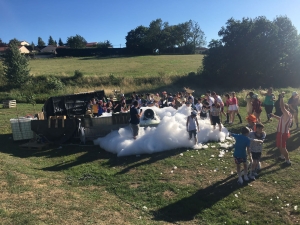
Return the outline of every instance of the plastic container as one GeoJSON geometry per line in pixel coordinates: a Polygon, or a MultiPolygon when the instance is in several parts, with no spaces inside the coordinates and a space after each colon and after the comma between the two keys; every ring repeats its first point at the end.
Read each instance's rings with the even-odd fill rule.
{"type": "Polygon", "coordinates": [[[12,128],[13,140],[22,140],[31,139],[34,137],[34,133],[31,129],[31,120],[34,120],[31,118],[19,117],[21,118],[14,119],[10,119],[11,127],[12,128]]]}

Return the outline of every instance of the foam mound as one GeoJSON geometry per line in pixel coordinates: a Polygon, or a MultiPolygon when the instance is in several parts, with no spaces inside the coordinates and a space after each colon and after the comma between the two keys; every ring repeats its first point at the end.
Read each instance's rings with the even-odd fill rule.
{"type": "MultiPolygon", "coordinates": [[[[171,107],[161,108],[151,107],[151,108],[159,118],[160,124],[156,127],[140,127],[138,138],[135,141],[132,137],[132,133],[130,127],[121,128],[117,131],[113,131],[104,137],[94,140],[94,144],[97,145],[109,152],[116,154],[120,157],[122,156],[146,154],[151,154],[157,152],[165,151],[178,148],[191,147],[198,149],[202,148],[202,145],[194,146],[194,140],[189,141],[189,136],[186,130],[186,124],[187,116],[191,114],[191,109],[184,105],[177,110],[176,110],[171,107]]],[[[229,133],[224,126],[220,132],[217,125],[215,131],[209,120],[202,120],[198,117],[200,132],[197,133],[199,143],[204,143],[210,141],[219,141],[224,142],[229,133]]],[[[145,107],[141,109],[144,111],[149,108],[145,107]]],[[[152,123],[148,121],[150,125],[152,123]]]]}

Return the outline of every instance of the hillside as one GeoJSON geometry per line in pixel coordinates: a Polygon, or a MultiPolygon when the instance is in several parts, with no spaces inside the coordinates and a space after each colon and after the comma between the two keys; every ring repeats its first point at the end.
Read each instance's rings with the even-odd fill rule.
{"type": "Polygon", "coordinates": [[[196,54],[198,55],[169,55],[147,56],[112,58],[97,58],[93,57],[87,58],[88,57],[80,58],[64,58],[44,59],[30,60],[31,73],[34,75],[45,75],[68,76],[73,75],[75,70],[80,70],[84,75],[101,76],[106,76],[112,74],[119,76],[130,76],[134,77],[141,76],[181,75],[191,72],[196,72],[202,62],[203,55],[196,54]]]}

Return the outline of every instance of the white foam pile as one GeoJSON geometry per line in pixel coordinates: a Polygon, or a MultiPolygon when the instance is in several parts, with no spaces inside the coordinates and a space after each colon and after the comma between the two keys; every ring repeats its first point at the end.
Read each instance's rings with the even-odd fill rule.
{"type": "MultiPolygon", "coordinates": [[[[191,114],[191,109],[184,105],[177,110],[176,110],[171,107],[161,108],[151,107],[160,120],[160,124],[156,127],[140,127],[138,138],[135,141],[132,137],[132,133],[130,127],[121,128],[117,131],[113,131],[106,136],[105,137],[94,140],[94,144],[97,145],[109,152],[115,153],[118,156],[138,155],[143,154],[149,154],[178,148],[189,147],[194,147],[194,138],[190,142],[188,133],[186,130],[186,124],[187,116],[191,114]]],[[[224,142],[228,135],[228,131],[224,126],[220,133],[217,125],[215,131],[208,120],[202,120],[198,117],[200,132],[197,133],[199,143],[204,143],[210,141],[219,141],[224,142]]],[[[207,148],[207,145],[198,144],[195,149],[207,148]]],[[[148,108],[144,107],[143,111],[148,108]]]]}

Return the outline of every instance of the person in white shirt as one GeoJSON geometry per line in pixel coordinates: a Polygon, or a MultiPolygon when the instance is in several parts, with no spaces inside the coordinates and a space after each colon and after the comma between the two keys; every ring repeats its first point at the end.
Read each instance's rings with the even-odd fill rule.
{"type": "Polygon", "coordinates": [[[226,119],[226,115],[224,111],[224,103],[221,97],[222,96],[217,95],[216,92],[212,92],[212,96],[214,99],[216,104],[217,103],[218,103],[220,107],[220,118],[222,122],[222,113],[225,117],[226,119]]]}
{"type": "Polygon", "coordinates": [[[201,112],[202,108],[201,98],[200,97],[197,101],[197,104],[195,105],[196,109],[198,112],[199,114],[201,112]]]}
{"type": "Polygon", "coordinates": [[[196,146],[198,142],[197,135],[197,130],[199,133],[199,126],[197,118],[197,112],[193,111],[192,111],[190,116],[187,117],[186,127],[189,134],[189,138],[190,140],[192,139],[192,135],[194,135],[194,138],[195,144],[196,146]]]}

